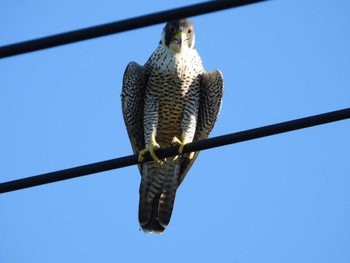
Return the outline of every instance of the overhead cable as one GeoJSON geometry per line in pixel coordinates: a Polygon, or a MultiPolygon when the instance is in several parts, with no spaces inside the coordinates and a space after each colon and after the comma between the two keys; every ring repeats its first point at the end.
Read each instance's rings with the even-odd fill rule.
{"type": "MultiPolygon", "coordinates": [[[[208,149],[255,139],[278,134],[319,125],[342,120],[350,118],[350,108],[340,110],[312,116],[275,124],[238,132],[194,142],[187,144],[184,148],[183,153],[186,153],[208,149]]],[[[4,193],[8,192],[55,182],[69,179],[96,173],[138,164],[138,159],[136,154],[123,157],[67,169],[43,174],[11,181],[0,183],[0,193],[4,193]]],[[[178,155],[178,146],[170,147],[171,148],[162,149],[156,152],[157,156],[161,159],[178,155]]],[[[144,162],[153,161],[147,152],[144,162]]]]}
{"type": "Polygon", "coordinates": [[[172,20],[186,17],[190,17],[208,13],[255,3],[266,1],[269,0],[220,0],[216,1],[211,1],[165,11],[159,12],[119,21],[77,30],[22,42],[8,45],[0,47],[0,58],[3,58],[35,51],[72,43],[85,40],[109,35],[144,27],[166,22],[172,20]]]}

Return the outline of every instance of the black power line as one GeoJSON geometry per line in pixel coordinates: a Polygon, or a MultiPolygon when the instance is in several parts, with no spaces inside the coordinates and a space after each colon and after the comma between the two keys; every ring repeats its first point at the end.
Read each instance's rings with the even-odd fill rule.
{"type": "Polygon", "coordinates": [[[195,16],[208,13],[241,6],[259,2],[268,1],[266,0],[220,0],[216,1],[211,1],[179,8],[133,18],[87,28],[54,35],[37,39],[21,42],[0,47],[0,58],[3,58],[16,55],[39,50],[76,42],[89,39],[108,35],[157,24],[180,18],[195,16]]]}
{"type": "MultiPolygon", "coordinates": [[[[350,108],[340,110],[312,116],[262,127],[229,134],[191,143],[184,147],[184,153],[203,150],[226,145],[250,140],[305,128],[328,123],[350,118],[350,108]]],[[[0,193],[8,192],[45,184],[73,178],[91,174],[138,164],[137,155],[130,155],[123,157],[109,160],[90,164],[72,168],[34,176],[7,182],[1,183],[0,186],[0,193]]],[[[157,155],[160,159],[177,155],[178,151],[178,146],[157,151],[157,155]]],[[[145,161],[152,161],[148,153],[145,157],[145,161]]]]}

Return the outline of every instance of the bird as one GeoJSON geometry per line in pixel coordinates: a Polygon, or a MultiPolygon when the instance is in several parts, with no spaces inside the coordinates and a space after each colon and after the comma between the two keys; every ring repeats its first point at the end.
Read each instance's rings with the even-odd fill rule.
{"type": "Polygon", "coordinates": [[[160,41],[156,49],[143,66],[133,61],[128,64],[124,72],[121,95],[122,112],[127,131],[134,154],[138,154],[138,166],[141,177],[139,192],[139,210],[138,217],[140,225],[144,232],[159,234],[163,232],[169,224],[173,209],[176,192],[200,152],[182,153],[185,145],[194,141],[207,139],[214,126],[221,108],[224,85],[223,74],[218,70],[206,72],[195,46],[195,34],[193,22],[186,18],[183,18],[167,22],[162,32],[160,41]],[[156,150],[178,145],[178,155],[172,158],[167,158],[162,160],[157,157],[156,150]],[[144,156],[148,151],[154,161],[142,163],[144,156]]]}

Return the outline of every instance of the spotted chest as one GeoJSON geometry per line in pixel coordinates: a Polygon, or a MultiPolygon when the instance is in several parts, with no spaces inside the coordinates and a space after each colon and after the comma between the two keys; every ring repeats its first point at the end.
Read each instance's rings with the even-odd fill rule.
{"type": "MultiPolygon", "coordinates": [[[[146,89],[146,94],[149,93],[154,97],[158,106],[157,142],[163,141],[168,143],[174,136],[180,137],[182,131],[181,126],[185,109],[190,110],[192,108],[185,105],[196,104],[192,101],[198,99],[200,83],[199,76],[204,70],[200,57],[195,49],[188,50],[178,53],[174,53],[166,47],[159,45],[157,49],[152,55],[146,64],[149,72],[149,78],[146,89]]],[[[196,105],[193,105],[194,112],[196,105]]]]}

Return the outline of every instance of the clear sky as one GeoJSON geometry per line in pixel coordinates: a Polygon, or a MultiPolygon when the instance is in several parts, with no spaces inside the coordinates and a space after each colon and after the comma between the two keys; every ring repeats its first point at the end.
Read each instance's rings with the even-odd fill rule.
{"type": "MultiPolygon", "coordinates": [[[[349,141],[350,124],[348,120],[228,146],[202,152],[178,191],[173,215],[169,226],[162,236],[146,235],[140,231],[137,218],[139,175],[135,166],[0,195],[0,263],[81,262],[204,262],[323,262],[350,262],[350,176],[349,141]]],[[[225,77],[225,92],[222,110],[212,136],[220,135],[349,107],[350,101],[350,0],[276,0],[191,18],[196,26],[196,46],[207,70],[220,69],[225,77]]],[[[128,62],[133,61],[143,64],[157,47],[163,24],[132,31],[0,60],[0,178],[1,182],[132,154],[122,117],[120,99],[122,76],[128,62]]],[[[109,0],[81,1],[17,1],[3,0],[0,9],[0,45],[8,44],[173,8],[200,1],[113,1],[109,0]]]]}

